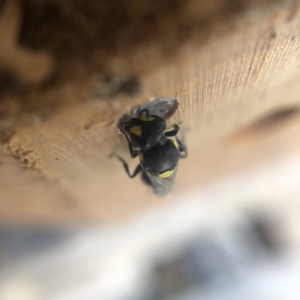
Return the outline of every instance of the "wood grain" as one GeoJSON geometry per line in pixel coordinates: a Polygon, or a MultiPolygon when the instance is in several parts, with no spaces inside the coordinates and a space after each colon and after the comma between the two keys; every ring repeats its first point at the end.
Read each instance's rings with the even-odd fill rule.
{"type": "MultiPolygon", "coordinates": [[[[180,201],[188,191],[195,190],[222,177],[296,154],[300,151],[299,133],[300,116],[297,110],[300,103],[300,67],[300,15],[298,1],[281,1],[252,5],[231,16],[230,26],[215,19],[204,42],[197,42],[197,34],[204,32],[196,26],[193,34],[196,38],[185,41],[172,60],[162,60],[151,69],[153,51],[139,49],[144,61],[143,71],[137,73],[143,89],[135,97],[121,94],[115,97],[102,96],[101,101],[95,96],[94,79],[78,86],[71,82],[61,86],[60,90],[44,96],[59,94],[61,103],[47,118],[34,118],[31,113],[23,116],[31,120],[19,123],[10,137],[3,142],[1,153],[0,178],[0,219],[6,222],[34,222],[51,223],[75,221],[97,221],[104,222],[123,219],[171,201],[180,201]],[[129,179],[118,161],[107,157],[114,150],[130,161],[131,170],[138,164],[137,160],[130,160],[125,141],[116,129],[116,122],[128,109],[146,102],[151,97],[174,97],[180,100],[180,106],[175,116],[170,122],[181,121],[184,129],[189,129],[185,135],[190,157],[180,162],[177,179],[179,186],[177,190],[165,198],[159,198],[137,178],[129,179]],[[260,121],[274,113],[288,108],[295,112],[268,125],[260,121]]],[[[22,115],[22,111],[15,116],[11,113],[11,122],[22,115]]],[[[10,125],[6,121],[1,127],[8,130],[10,125]]],[[[133,64],[136,57],[129,57],[133,64]]],[[[187,9],[191,15],[194,9],[187,9]]],[[[202,15],[200,10],[194,14],[202,15]]]]}

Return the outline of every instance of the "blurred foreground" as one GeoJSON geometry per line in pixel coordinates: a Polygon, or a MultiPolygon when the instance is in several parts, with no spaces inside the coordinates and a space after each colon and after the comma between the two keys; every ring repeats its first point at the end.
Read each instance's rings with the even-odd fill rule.
{"type": "Polygon", "coordinates": [[[180,299],[184,300],[208,299],[232,300],[247,299],[265,300],[272,299],[300,299],[300,263],[299,203],[300,189],[297,176],[300,165],[300,157],[290,157],[289,159],[270,166],[224,180],[205,188],[186,195],[183,202],[166,204],[164,208],[156,209],[126,223],[102,228],[53,229],[25,228],[1,228],[0,235],[0,300],[12,299],[25,300],[45,299],[50,300],[66,299],[147,300],[180,299]]]}

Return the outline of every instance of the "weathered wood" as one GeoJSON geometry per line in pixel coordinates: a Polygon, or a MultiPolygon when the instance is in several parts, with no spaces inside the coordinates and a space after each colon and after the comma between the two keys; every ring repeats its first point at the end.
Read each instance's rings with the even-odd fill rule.
{"type": "MultiPolygon", "coordinates": [[[[107,95],[104,86],[94,74],[88,81],[86,73],[83,81],[65,82],[42,95],[39,89],[26,92],[24,98],[26,106],[18,105],[23,96],[7,94],[2,103],[7,104],[9,115],[0,122],[3,139],[0,170],[0,218],[5,221],[36,221],[53,222],[75,220],[96,220],[103,221],[119,219],[167,202],[181,200],[187,191],[201,189],[201,186],[224,176],[283,158],[300,150],[300,145],[296,138],[300,127],[299,115],[297,109],[300,103],[299,69],[300,17],[298,1],[286,1],[257,3],[253,1],[228,18],[218,18],[222,1],[216,1],[209,14],[211,21],[204,38],[200,39],[203,29],[196,21],[203,17],[203,11],[192,9],[196,2],[191,1],[185,8],[183,15],[188,16],[191,34],[189,39],[182,38],[182,43],[171,60],[164,57],[157,59],[155,51],[162,51],[160,45],[145,43],[131,55],[127,54],[119,59],[111,58],[117,68],[123,64],[124,57],[130,61],[127,65],[143,64],[133,71],[144,89],[132,96],[117,92],[121,90],[115,84],[107,95]],[[129,160],[131,169],[137,164],[137,160],[131,161],[123,138],[118,134],[115,124],[127,109],[146,101],[151,97],[174,97],[180,100],[179,110],[172,121],[179,120],[183,122],[183,127],[190,130],[185,134],[190,156],[180,162],[176,181],[180,184],[179,189],[165,198],[159,198],[137,178],[132,180],[127,177],[119,162],[107,157],[114,149],[129,160]],[[293,112],[282,117],[271,116],[272,122],[258,122],[276,111],[285,110],[287,107],[293,112]],[[54,109],[44,110],[42,103],[51,108],[49,99],[53,99],[54,109]]],[[[174,20],[170,16],[170,26],[174,20]]]]}

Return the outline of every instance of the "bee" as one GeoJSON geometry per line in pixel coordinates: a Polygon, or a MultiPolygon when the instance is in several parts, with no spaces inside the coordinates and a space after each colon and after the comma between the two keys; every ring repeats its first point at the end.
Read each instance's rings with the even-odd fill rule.
{"type": "Polygon", "coordinates": [[[136,107],[132,110],[121,117],[118,123],[118,127],[121,131],[122,123],[127,122],[132,118],[138,117],[139,113],[144,109],[148,109],[151,114],[156,115],[166,120],[167,119],[171,117],[176,111],[177,110],[179,105],[179,101],[177,99],[171,98],[151,98],[150,101],[145,104],[141,106],[136,107]]]}
{"type": "Polygon", "coordinates": [[[129,167],[125,160],[118,155],[114,154],[122,163],[126,172],[130,178],[133,178],[142,172],[142,179],[144,183],[152,187],[155,193],[161,196],[166,194],[175,188],[174,180],[178,165],[179,159],[187,157],[187,150],[185,144],[176,136],[180,129],[179,124],[174,124],[172,130],[166,132],[166,123],[165,119],[170,117],[176,110],[178,106],[178,100],[170,98],[165,99],[159,98],[133,110],[131,113],[123,116],[118,123],[118,127],[126,139],[131,157],[134,158],[139,157],[140,162],[133,173],[130,175],[129,167]],[[169,138],[174,137],[174,139],[169,138]]]}

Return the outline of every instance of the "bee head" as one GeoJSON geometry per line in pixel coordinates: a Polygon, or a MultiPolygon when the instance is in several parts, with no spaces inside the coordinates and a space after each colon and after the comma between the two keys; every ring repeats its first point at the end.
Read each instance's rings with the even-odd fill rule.
{"type": "Polygon", "coordinates": [[[141,111],[138,118],[132,118],[125,126],[125,130],[127,131],[134,146],[138,147],[144,150],[150,149],[153,145],[159,141],[162,135],[166,128],[165,120],[158,116],[154,115],[150,115],[147,109],[141,111]]]}

